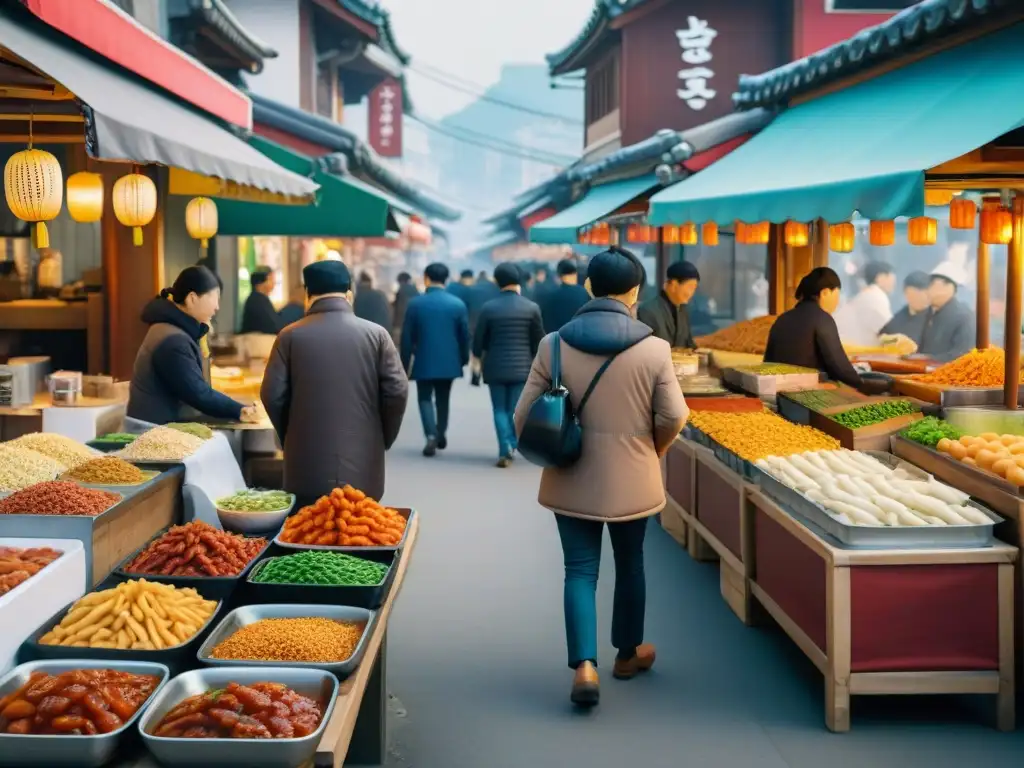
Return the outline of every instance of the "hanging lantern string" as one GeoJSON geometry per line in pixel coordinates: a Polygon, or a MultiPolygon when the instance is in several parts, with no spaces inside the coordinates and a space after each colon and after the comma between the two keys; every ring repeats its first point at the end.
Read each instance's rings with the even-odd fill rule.
{"type": "Polygon", "coordinates": [[[34,111],[34,107],[30,107],[29,123],[28,128],[28,148],[31,149],[33,148],[33,131],[34,111]]]}

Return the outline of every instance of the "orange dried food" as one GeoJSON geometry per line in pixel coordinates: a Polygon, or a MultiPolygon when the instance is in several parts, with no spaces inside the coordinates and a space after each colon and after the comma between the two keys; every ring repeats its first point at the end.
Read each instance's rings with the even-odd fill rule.
{"type": "Polygon", "coordinates": [[[407,522],[396,510],[384,507],[363,492],[350,486],[335,489],[312,504],[304,508],[287,520],[281,533],[281,542],[315,546],[395,546],[402,540],[407,522]]]}
{"type": "MultiPolygon", "coordinates": [[[[911,379],[924,383],[955,387],[1002,387],[1004,383],[1005,353],[1002,349],[989,348],[984,350],[976,349],[938,368],[930,373],[912,376],[911,379]]],[[[1024,384],[1024,371],[1018,375],[1018,380],[1024,384]]]]}
{"type": "Polygon", "coordinates": [[[730,326],[703,337],[698,337],[695,341],[698,347],[731,352],[755,354],[764,354],[769,333],[776,319],[775,316],[769,315],[738,322],[730,326]]]}

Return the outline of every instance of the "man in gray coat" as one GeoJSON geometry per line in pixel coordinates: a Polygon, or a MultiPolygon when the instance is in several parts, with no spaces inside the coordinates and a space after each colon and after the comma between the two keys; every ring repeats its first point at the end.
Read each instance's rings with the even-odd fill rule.
{"type": "Polygon", "coordinates": [[[351,277],[346,265],[335,260],[309,264],[303,271],[308,307],[305,318],[286,327],[277,338],[266,369],[261,390],[262,401],[284,448],[284,489],[296,495],[300,504],[308,504],[335,488],[349,483],[379,501],[385,487],[385,454],[398,436],[408,397],[408,382],[392,338],[385,328],[355,316],[352,306],[351,277]]]}

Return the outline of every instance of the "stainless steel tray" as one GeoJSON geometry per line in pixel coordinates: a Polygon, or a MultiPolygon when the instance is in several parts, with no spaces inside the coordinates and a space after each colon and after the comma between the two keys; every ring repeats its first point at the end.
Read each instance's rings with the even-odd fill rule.
{"type": "MultiPolygon", "coordinates": [[[[757,469],[759,477],[757,481],[765,493],[783,505],[787,511],[827,535],[842,547],[862,549],[966,549],[991,547],[994,539],[994,526],[1003,521],[998,515],[971,500],[967,503],[988,517],[992,522],[987,524],[905,527],[852,526],[844,524],[819,505],[762,470],[757,469]]],[[[922,479],[929,477],[927,473],[891,454],[876,452],[864,452],[894,469],[901,468],[922,479]]]]}
{"type": "Polygon", "coordinates": [[[139,717],[159,695],[169,678],[169,669],[162,664],[143,662],[96,660],[63,660],[59,661],[35,661],[22,664],[12,670],[0,680],[0,699],[21,687],[35,670],[56,674],[78,669],[110,669],[137,674],[157,675],[161,680],[153,694],[121,728],[111,733],[92,736],[74,736],[18,735],[0,734],[0,766],[14,768],[64,766],[75,768],[97,768],[108,763],[123,740],[131,735],[131,728],[139,717]]]}
{"type": "Polygon", "coordinates": [[[749,480],[755,480],[760,472],[754,464],[740,457],[697,428],[688,426],[684,435],[688,438],[712,451],[717,459],[741,476],[749,480]]]}
{"type": "Polygon", "coordinates": [[[359,552],[376,551],[391,551],[403,548],[406,542],[412,519],[415,514],[415,510],[411,508],[389,507],[405,518],[407,523],[401,539],[396,546],[345,546],[337,545],[333,546],[289,543],[281,540],[281,532],[275,537],[273,543],[280,548],[292,550],[324,550],[342,552],[358,556],[359,552]]]}
{"type": "Polygon", "coordinates": [[[289,667],[326,670],[343,680],[357,668],[365,653],[367,641],[375,623],[377,611],[349,606],[304,604],[266,604],[241,606],[227,614],[208,636],[197,652],[197,658],[201,663],[213,666],[244,667],[289,667]],[[241,628],[263,619],[284,618],[304,618],[309,617],[324,618],[342,622],[364,622],[363,634],[349,659],[336,662],[303,662],[239,660],[218,659],[212,656],[213,649],[241,628]]]}
{"type": "Polygon", "coordinates": [[[193,670],[175,677],[153,700],[138,726],[147,750],[164,766],[170,768],[204,766],[260,768],[299,768],[313,757],[334,708],[339,684],[334,676],[324,670],[264,666],[241,668],[210,668],[193,670]],[[185,699],[215,689],[223,688],[231,682],[246,684],[261,682],[274,682],[283,684],[300,694],[317,699],[322,705],[323,717],[317,731],[305,737],[289,739],[196,739],[155,737],[149,733],[171,709],[185,699]]]}

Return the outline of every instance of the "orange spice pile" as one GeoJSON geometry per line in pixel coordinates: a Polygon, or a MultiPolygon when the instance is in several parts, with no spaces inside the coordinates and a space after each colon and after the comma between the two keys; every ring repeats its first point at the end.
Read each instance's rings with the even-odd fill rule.
{"type": "MultiPolygon", "coordinates": [[[[1004,383],[1005,356],[1002,349],[989,348],[984,350],[974,350],[938,368],[930,373],[911,376],[913,380],[924,383],[955,387],[979,387],[983,388],[1002,387],[1004,383]]],[[[1018,379],[1024,384],[1024,372],[1022,372],[1018,379]]]]}

